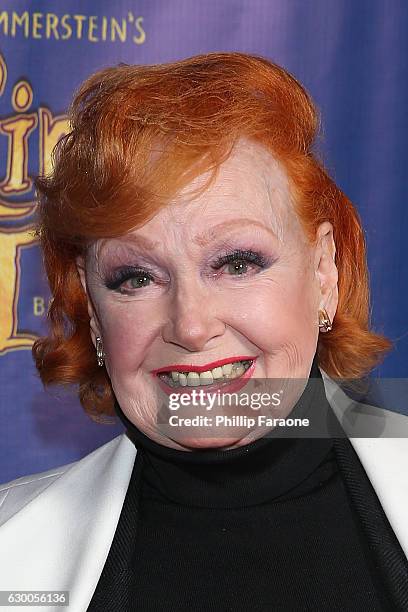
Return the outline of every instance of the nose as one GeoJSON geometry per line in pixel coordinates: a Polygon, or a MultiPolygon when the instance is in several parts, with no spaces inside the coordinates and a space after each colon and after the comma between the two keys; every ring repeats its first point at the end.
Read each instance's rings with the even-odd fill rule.
{"type": "Polygon", "coordinates": [[[216,304],[215,297],[211,298],[206,291],[196,284],[187,286],[181,287],[172,296],[167,319],[162,331],[162,337],[164,341],[181,347],[191,352],[198,352],[204,350],[212,339],[224,335],[226,324],[216,316],[216,304]]]}

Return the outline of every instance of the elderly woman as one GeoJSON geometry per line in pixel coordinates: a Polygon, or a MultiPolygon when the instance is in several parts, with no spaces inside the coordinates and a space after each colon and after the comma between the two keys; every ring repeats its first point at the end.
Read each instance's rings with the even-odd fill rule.
{"type": "MultiPolygon", "coordinates": [[[[37,180],[39,196],[38,232],[53,299],[49,308],[50,334],[34,343],[33,354],[43,383],[78,384],[81,405],[97,421],[118,414],[127,431],[77,462],[4,484],[0,491],[0,589],[68,591],[70,611],[237,610],[383,611],[408,609],[408,525],[406,519],[408,453],[406,439],[363,438],[371,423],[386,418],[382,409],[360,410],[360,437],[347,438],[345,411],[351,402],[334,379],[364,377],[383,357],[392,343],[369,329],[368,279],[363,231],[355,208],[333,182],[312,150],[318,122],[314,105],[301,85],[282,68],[262,58],[238,53],[213,53],[166,65],[113,67],[94,74],[82,85],[71,106],[71,132],[57,145],[53,175],[37,180]],[[221,403],[224,394],[269,387],[281,398],[272,409],[221,403]],[[289,416],[319,424],[306,435],[300,427],[285,435],[289,416]],[[201,405],[216,394],[216,406],[201,405]]],[[[408,434],[407,418],[395,413],[384,430],[408,434]]],[[[61,606],[50,596],[51,609],[61,606]]]]}

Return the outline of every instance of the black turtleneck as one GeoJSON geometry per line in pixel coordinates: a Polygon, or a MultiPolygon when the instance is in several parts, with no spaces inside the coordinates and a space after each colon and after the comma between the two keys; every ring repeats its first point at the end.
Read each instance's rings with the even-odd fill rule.
{"type": "MultiPolygon", "coordinates": [[[[138,451],[121,515],[112,545],[88,612],[169,611],[267,611],[376,611],[408,609],[407,588],[402,586],[408,574],[406,560],[370,483],[349,441],[345,438],[281,438],[276,433],[241,447],[228,450],[183,451],[163,446],[147,437],[128,420],[117,405],[116,409],[138,451]]],[[[306,414],[312,410],[326,411],[337,425],[328,403],[315,356],[309,379],[320,379],[320,386],[309,384],[290,415],[306,414]]]]}

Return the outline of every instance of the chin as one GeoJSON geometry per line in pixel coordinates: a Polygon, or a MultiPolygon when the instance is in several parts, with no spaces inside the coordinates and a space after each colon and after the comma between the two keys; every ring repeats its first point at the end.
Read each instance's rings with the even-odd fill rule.
{"type": "Polygon", "coordinates": [[[225,437],[202,437],[198,438],[192,437],[183,437],[182,440],[174,440],[178,444],[184,448],[190,450],[203,450],[207,449],[220,450],[226,450],[243,446],[256,438],[256,436],[249,436],[247,431],[241,435],[243,436],[225,437]]]}

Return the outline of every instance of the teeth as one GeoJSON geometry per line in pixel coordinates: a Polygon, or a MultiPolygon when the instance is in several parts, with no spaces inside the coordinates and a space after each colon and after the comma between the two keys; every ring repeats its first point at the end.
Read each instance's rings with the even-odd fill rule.
{"type": "Polygon", "coordinates": [[[238,377],[242,375],[245,371],[245,370],[244,366],[240,363],[235,367],[233,368],[233,372],[235,375],[235,377],[238,377]]]}
{"type": "Polygon", "coordinates": [[[187,386],[187,376],[185,374],[181,373],[178,374],[179,379],[178,381],[181,386],[187,386]]]}
{"type": "Polygon", "coordinates": [[[200,384],[200,375],[196,372],[189,372],[187,376],[187,385],[190,386],[199,386],[200,384]]]}
{"type": "Polygon", "coordinates": [[[214,381],[213,375],[211,371],[206,371],[201,373],[200,372],[199,378],[200,376],[200,384],[203,385],[208,385],[213,383],[214,381]]]}
{"type": "Polygon", "coordinates": [[[218,379],[223,378],[223,372],[222,367],[217,367],[213,369],[212,372],[213,379],[218,379]]]}
{"type": "Polygon", "coordinates": [[[173,387],[186,386],[190,386],[190,387],[210,385],[217,381],[230,380],[242,376],[252,363],[253,362],[249,360],[229,363],[201,373],[191,371],[187,373],[172,371],[168,373],[161,373],[159,376],[168,384],[173,387]]]}
{"type": "Polygon", "coordinates": [[[223,375],[228,377],[229,376],[231,375],[232,371],[232,363],[229,363],[222,366],[223,375]]]}

